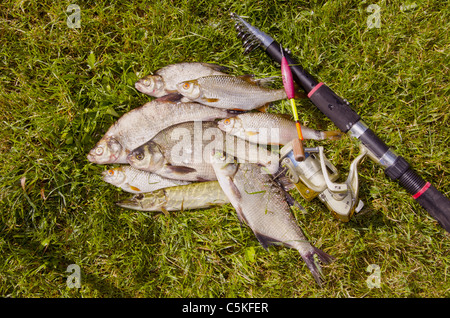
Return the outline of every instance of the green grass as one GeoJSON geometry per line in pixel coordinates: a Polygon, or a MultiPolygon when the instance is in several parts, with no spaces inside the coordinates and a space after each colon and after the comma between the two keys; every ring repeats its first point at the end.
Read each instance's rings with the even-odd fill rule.
{"type": "MultiPolygon", "coordinates": [[[[351,102],[367,124],[400,155],[404,156],[420,174],[449,197],[450,191],[449,150],[450,136],[449,51],[450,7],[444,0],[415,0],[416,7],[401,11],[405,1],[380,1],[382,27],[367,29],[369,1],[240,1],[75,1],[81,7],[81,29],[69,29],[66,23],[68,1],[3,1],[0,12],[0,112],[2,128],[0,132],[0,295],[4,297],[450,297],[450,237],[402,188],[385,177],[382,168],[367,159],[360,165],[360,197],[365,203],[366,209],[347,223],[339,223],[319,200],[306,203],[296,194],[308,212],[293,212],[314,245],[336,257],[335,262],[323,268],[327,283],[319,289],[296,250],[278,247],[264,250],[247,227],[241,227],[233,209],[228,206],[206,210],[176,213],[169,217],[118,208],[113,202],[128,195],[102,181],[99,175],[106,167],[89,163],[85,155],[119,116],[151,99],[133,89],[136,79],[168,64],[186,61],[213,62],[231,67],[234,74],[254,74],[260,77],[280,75],[279,69],[260,49],[245,57],[228,12],[235,11],[291,49],[305,68],[351,102]],[[82,273],[81,288],[68,289],[66,268],[71,264],[79,265],[82,273]],[[368,264],[381,266],[381,287],[371,289],[366,285],[368,264]],[[21,178],[26,178],[22,189],[21,178]]],[[[351,161],[358,153],[358,142],[346,137],[336,142],[307,142],[308,146],[323,145],[330,160],[346,175],[351,161]]],[[[337,129],[307,100],[297,100],[301,121],[316,129],[337,129]]],[[[274,111],[289,113],[289,103],[282,101],[274,104],[274,111]]]]}

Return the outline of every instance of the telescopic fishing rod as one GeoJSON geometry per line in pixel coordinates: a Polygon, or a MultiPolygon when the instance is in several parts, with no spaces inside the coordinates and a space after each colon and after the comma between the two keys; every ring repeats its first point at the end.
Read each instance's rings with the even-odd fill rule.
{"type": "Polygon", "coordinates": [[[270,36],[250,24],[235,13],[230,14],[236,22],[235,26],[238,33],[238,37],[242,39],[245,50],[244,54],[248,53],[258,46],[262,47],[265,51],[274,61],[281,63],[283,55],[288,62],[295,82],[303,88],[314,105],[324,114],[342,131],[359,140],[368,150],[372,159],[384,168],[385,173],[391,180],[396,181],[411,194],[414,199],[448,232],[450,232],[450,200],[435,188],[431,183],[424,180],[415,172],[404,158],[398,155],[387,145],[364,123],[361,118],[351,107],[348,101],[340,97],[322,82],[319,82],[306,71],[300,65],[281,45],[270,36]]]}

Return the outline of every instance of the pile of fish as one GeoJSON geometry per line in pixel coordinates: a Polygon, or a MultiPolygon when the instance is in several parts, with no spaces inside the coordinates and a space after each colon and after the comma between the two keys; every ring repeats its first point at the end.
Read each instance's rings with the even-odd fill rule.
{"type": "MultiPolygon", "coordinates": [[[[283,145],[297,137],[295,122],[285,116],[263,112],[257,110],[272,102],[288,98],[284,89],[274,89],[267,87],[273,78],[257,79],[250,75],[238,76],[230,75],[227,67],[206,63],[180,63],[167,66],[135,82],[137,91],[156,98],[149,102],[124,114],[112,125],[89,153],[87,157],[90,162],[100,164],[115,164],[103,173],[103,180],[134,195],[117,203],[121,207],[144,211],[160,211],[166,214],[171,211],[207,208],[218,205],[232,204],[240,221],[248,225],[264,248],[274,244],[281,244],[298,250],[319,285],[322,281],[320,265],[315,259],[315,255],[322,263],[327,263],[333,258],[310,244],[290,211],[290,205],[295,204],[288,192],[289,184],[282,178],[274,177],[279,170],[279,157],[266,145],[283,145]]],[[[333,131],[323,132],[301,126],[304,139],[340,139],[340,132],[333,131]]]]}

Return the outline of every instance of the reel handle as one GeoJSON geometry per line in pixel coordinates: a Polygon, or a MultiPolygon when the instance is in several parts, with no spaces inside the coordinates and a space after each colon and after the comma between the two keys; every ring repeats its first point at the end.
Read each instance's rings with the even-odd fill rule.
{"type": "Polygon", "coordinates": [[[305,153],[302,141],[301,140],[296,138],[292,142],[292,146],[293,150],[294,158],[296,161],[300,162],[305,160],[305,153]]]}

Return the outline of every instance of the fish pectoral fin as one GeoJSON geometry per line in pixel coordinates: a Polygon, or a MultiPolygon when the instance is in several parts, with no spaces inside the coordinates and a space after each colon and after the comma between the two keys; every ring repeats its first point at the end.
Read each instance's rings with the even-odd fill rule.
{"type": "Polygon", "coordinates": [[[248,136],[254,136],[259,134],[259,131],[256,131],[249,130],[245,131],[245,134],[248,136]]]}
{"type": "Polygon", "coordinates": [[[202,100],[203,101],[210,103],[218,102],[220,100],[217,98],[207,98],[203,97],[202,100]]]}
{"type": "Polygon", "coordinates": [[[130,185],[129,184],[130,189],[134,191],[140,192],[142,191],[138,188],[134,186],[130,185]]]}
{"type": "Polygon", "coordinates": [[[237,199],[241,199],[242,197],[240,192],[236,185],[233,181],[231,177],[229,177],[227,178],[229,185],[229,186],[234,195],[237,199]]]}
{"type": "Polygon", "coordinates": [[[193,168],[185,166],[178,166],[168,165],[167,164],[166,169],[173,173],[178,174],[186,174],[194,172],[198,171],[197,170],[193,168]]]}
{"type": "Polygon", "coordinates": [[[226,109],[227,113],[230,114],[235,115],[240,114],[248,112],[247,111],[240,109],[226,109]]]}
{"type": "Polygon", "coordinates": [[[157,98],[158,101],[165,102],[179,102],[183,97],[183,95],[177,92],[175,93],[170,93],[161,97],[157,98]]]}
{"type": "Polygon", "coordinates": [[[168,210],[163,206],[161,208],[161,212],[163,212],[163,214],[167,217],[171,216],[170,215],[168,210]]]}
{"type": "Polygon", "coordinates": [[[241,206],[240,205],[236,207],[235,208],[237,215],[238,218],[241,224],[248,224],[248,223],[246,219],[241,206]]]}
{"type": "Polygon", "coordinates": [[[253,231],[260,244],[264,247],[263,248],[267,250],[267,248],[271,245],[275,245],[280,243],[282,243],[270,237],[260,233],[253,231]]]}

